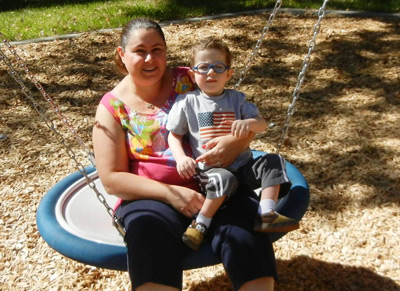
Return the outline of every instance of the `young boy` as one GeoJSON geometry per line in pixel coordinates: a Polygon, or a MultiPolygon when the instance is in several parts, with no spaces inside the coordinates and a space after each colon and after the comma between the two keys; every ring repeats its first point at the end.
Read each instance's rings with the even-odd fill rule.
{"type": "Polygon", "coordinates": [[[239,179],[254,189],[262,187],[259,211],[260,216],[255,223],[254,230],[265,232],[286,232],[299,228],[298,222],[274,212],[277,199],[287,194],[291,184],[286,173],[285,161],[280,155],[268,154],[254,161],[250,148],[243,152],[238,157],[228,168],[214,167],[196,161],[197,157],[206,152],[203,146],[207,141],[216,137],[231,134],[238,137],[246,137],[250,132],[259,133],[266,129],[266,121],[260,117],[256,106],[245,101],[245,95],[241,92],[225,88],[225,84],[229,81],[233,73],[231,66],[231,54],[228,47],[221,40],[207,39],[193,47],[191,59],[192,68],[189,72],[192,81],[198,85],[197,89],[178,97],[169,114],[167,128],[170,132],[168,139],[169,145],[176,162],[179,175],[188,178],[194,175],[199,179],[206,198],[201,210],[197,217],[187,229],[182,238],[186,245],[195,250],[199,249],[205,234],[211,223],[213,216],[225,200],[235,192],[239,179]],[[182,139],[184,135],[188,135],[193,157],[187,156],[182,147],[182,139]]]}

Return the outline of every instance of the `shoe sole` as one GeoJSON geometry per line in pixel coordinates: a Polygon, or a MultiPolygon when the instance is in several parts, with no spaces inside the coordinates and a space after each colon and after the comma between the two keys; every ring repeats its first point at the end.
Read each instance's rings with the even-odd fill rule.
{"type": "Polygon", "coordinates": [[[200,245],[194,243],[189,239],[184,236],[183,235],[182,240],[186,246],[187,246],[193,250],[195,251],[199,250],[200,246],[200,245]]]}
{"type": "Polygon", "coordinates": [[[268,226],[268,228],[264,228],[260,227],[258,228],[254,228],[254,231],[261,232],[289,232],[295,230],[299,228],[299,225],[289,225],[285,226],[279,226],[275,227],[271,226],[268,226]]]}

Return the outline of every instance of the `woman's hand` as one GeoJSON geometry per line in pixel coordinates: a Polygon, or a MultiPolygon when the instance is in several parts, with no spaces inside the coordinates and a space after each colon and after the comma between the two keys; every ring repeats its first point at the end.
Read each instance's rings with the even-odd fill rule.
{"type": "Polygon", "coordinates": [[[174,207],[177,211],[190,218],[199,213],[200,210],[204,202],[205,198],[203,195],[191,189],[182,186],[170,185],[166,185],[170,191],[167,195],[167,202],[174,207]]]}
{"type": "Polygon", "coordinates": [[[250,144],[254,137],[254,133],[250,132],[247,137],[243,138],[239,138],[231,135],[224,136],[212,139],[202,146],[204,149],[208,149],[210,150],[196,159],[196,162],[203,162],[212,167],[227,167],[236,159],[239,154],[249,147],[250,144]]]}

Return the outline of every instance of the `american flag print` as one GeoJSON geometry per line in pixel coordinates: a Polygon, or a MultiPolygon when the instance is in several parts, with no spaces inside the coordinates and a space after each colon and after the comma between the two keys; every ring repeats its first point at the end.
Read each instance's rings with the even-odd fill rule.
{"type": "Polygon", "coordinates": [[[200,132],[200,137],[202,140],[211,139],[216,137],[223,136],[230,134],[231,130],[231,124],[227,123],[224,123],[224,121],[236,121],[235,112],[203,112],[198,114],[198,120],[200,132]]]}

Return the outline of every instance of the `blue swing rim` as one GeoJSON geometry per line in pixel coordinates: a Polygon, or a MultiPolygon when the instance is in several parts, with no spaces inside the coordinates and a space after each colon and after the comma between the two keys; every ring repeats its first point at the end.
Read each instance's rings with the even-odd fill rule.
{"type": "MultiPolygon", "coordinates": [[[[56,217],[56,206],[58,201],[62,195],[71,185],[80,180],[86,178],[78,171],[67,176],[54,185],[45,195],[40,202],[37,212],[36,219],[39,232],[42,237],[49,246],[61,254],[71,259],[85,264],[107,269],[123,271],[127,271],[127,260],[126,256],[127,250],[125,246],[112,245],[89,240],[80,237],[66,230],[58,221],[56,217]]],[[[299,170],[291,163],[287,161],[287,172],[292,184],[290,192],[277,203],[277,211],[282,214],[300,221],[307,209],[310,198],[309,187],[307,181],[299,170]]],[[[206,243],[197,251],[190,251],[183,263],[183,269],[185,270],[203,267],[217,264],[221,262],[212,252],[210,243],[206,243]]],[[[286,234],[284,233],[271,233],[270,236],[272,242],[276,241],[286,234]]],[[[267,153],[253,150],[253,157],[256,158],[267,153]]],[[[92,165],[85,168],[88,174],[94,173],[96,170],[92,165]]]]}

